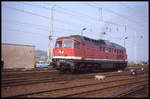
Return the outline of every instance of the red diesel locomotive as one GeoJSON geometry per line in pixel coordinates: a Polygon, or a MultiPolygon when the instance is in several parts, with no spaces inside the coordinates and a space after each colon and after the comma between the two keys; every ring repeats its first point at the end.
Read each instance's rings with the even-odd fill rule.
{"type": "Polygon", "coordinates": [[[126,49],[123,47],[117,44],[110,42],[106,40],[100,40],[102,39],[97,40],[91,39],[87,37],[78,35],[70,35],[72,36],[65,37],[61,37],[56,40],[55,48],[53,48],[53,56],[51,65],[56,69],[61,71],[62,72],[71,71],[69,72],[80,71],[95,71],[105,69],[124,69],[127,65],[127,58],[126,49]]]}

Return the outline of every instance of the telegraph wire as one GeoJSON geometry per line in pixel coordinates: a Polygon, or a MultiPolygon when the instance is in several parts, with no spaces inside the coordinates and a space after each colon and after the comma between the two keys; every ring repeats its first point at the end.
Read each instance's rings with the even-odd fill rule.
{"type": "MultiPolygon", "coordinates": [[[[128,29],[136,31],[134,30],[137,30],[137,28],[136,28],[132,26],[126,25],[128,24],[123,25],[112,22],[108,21],[105,21],[105,23],[110,24],[117,25],[115,26],[120,26],[125,28],[125,33],[127,30],[127,26],[128,28],[128,29]]],[[[84,3],[90,6],[96,8],[100,8],[93,5],[86,3],[84,3]]],[[[112,11],[105,8],[105,10],[115,14],[117,14],[112,11]]],[[[123,15],[118,14],[117,15],[123,18],[126,18],[121,16],[123,15]]],[[[143,30],[145,28],[138,28],[138,29],[143,30]]],[[[129,19],[126,20],[131,21],[129,19]]],[[[135,24],[139,25],[138,23],[135,24]]],[[[133,22],[133,21],[132,20],[132,22],[133,22]]],[[[135,23],[135,22],[134,21],[134,23],[135,23]]],[[[142,26],[140,26],[140,27],[141,27],[142,26]]]]}
{"type": "Polygon", "coordinates": [[[68,31],[72,31],[75,32],[76,30],[69,29],[59,28],[61,27],[56,27],[56,29],[64,30],[68,31]]]}
{"type": "MultiPolygon", "coordinates": [[[[6,29],[6,31],[9,30],[9,31],[19,31],[19,34],[20,32],[24,32],[25,34],[33,34],[34,36],[46,37],[47,36],[36,32],[31,32],[31,31],[23,31],[18,29],[11,29],[9,28],[9,29],[6,29]]],[[[18,33],[18,32],[17,32],[18,33]]],[[[22,35],[22,34],[21,34],[22,35]]]]}
{"type": "Polygon", "coordinates": [[[41,17],[45,19],[48,19],[49,21],[50,18],[46,16],[44,16],[31,12],[20,9],[19,9],[12,7],[8,6],[4,6],[2,7],[8,8],[12,10],[14,10],[25,13],[32,15],[41,17]]]}
{"type": "MultiPolygon", "coordinates": [[[[41,15],[32,12],[29,12],[24,10],[18,9],[17,8],[9,7],[8,6],[2,6],[6,8],[10,8],[10,9],[13,9],[21,12],[27,13],[32,15],[39,16],[45,18],[45,19],[49,19],[49,17],[46,17],[46,16],[41,16],[41,15]]],[[[113,22],[108,22],[108,21],[105,21],[105,22],[110,24],[120,25],[120,24],[117,24],[113,22]]],[[[93,6],[93,5],[88,4],[87,2],[86,4],[88,4],[88,5],[93,6]]],[[[42,8],[49,9],[45,7],[42,8]]],[[[96,7],[96,8],[99,8],[99,7],[96,7]]],[[[115,13],[111,11],[112,13],[115,13]]],[[[95,6],[94,6],[95,7],[95,6]]],[[[110,10],[109,10],[110,11],[110,10]]],[[[117,15],[118,15],[118,14],[117,15]]],[[[120,16],[120,15],[119,15],[120,16]]],[[[121,26],[122,26],[122,25],[121,26]]]]}
{"type": "Polygon", "coordinates": [[[29,3],[25,3],[23,2],[24,5],[29,5],[35,6],[39,7],[40,6],[40,8],[46,9],[46,10],[50,11],[50,8],[49,8],[39,5],[35,4],[35,5],[30,3],[30,5],[29,3]]]}
{"type": "MultiPolygon", "coordinates": [[[[139,23],[135,21],[130,19],[127,17],[117,13],[116,12],[111,10],[107,8],[103,8],[108,12],[110,12],[116,15],[129,21],[129,22],[133,21],[132,22],[138,25],[140,25],[139,23]]],[[[98,6],[96,3],[92,3],[96,5],[96,6],[93,6],[92,4],[93,7],[98,8],[100,7],[95,7],[98,6]]],[[[140,26],[140,27],[141,27],[142,26],[140,26]]]]}
{"type": "Polygon", "coordinates": [[[12,24],[5,24],[8,25],[17,25],[22,26],[20,25],[24,26],[25,25],[27,27],[32,27],[34,29],[43,30],[49,32],[49,31],[48,27],[47,29],[40,26],[40,27],[36,25],[31,24],[33,25],[27,23],[23,23],[15,22],[12,24]]]}
{"type": "Polygon", "coordinates": [[[16,23],[24,25],[30,25],[40,27],[42,27],[46,29],[47,28],[45,27],[50,28],[47,26],[36,24],[31,23],[16,21],[18,20],[7,20],[9,19],[3,21],[8,22],[12,23],[10,22],[15,23],[16,23]]]}
{"type": "Polygon", "coordinates": [[[85,19],[85,17],[92,19],[92,20],[97,22],[99,21],[95,18],[85,14],[77,12],[73,10],[70,10],[69,8],[69,10],[59,6],[56,7],[64,10],[69,12],[67,13],[72,13],[73,17],[74,16],[80,17],[84,19],[85,19]],[[77,14],[75,14],[75,13],[76,13],[77,14]],[[73,14],[74,14],[74,15],[73,15],[73,14]]]}
{"type": "MultiPolygon", "coordinates": [[[[133,8],[123,3],[118,3],[124,7],[126,8],[124,9],[129,9],[127,10],[131,11],[129,10],[133,8]]],[[[140,18],[136,16],[132,13],[132,15],[130,12],[130,16],[135,16],[133,17],[140,18]]],[[[129,14],[128,13],[128,15],[129,15],[129,14]]],[[[140,22],[139,21],[139,23],[140,23],[140,22]]]]}
{"type": "MultiPolygon", "coordinates": [[[[30,14],[37,16],[44,17],[42,18],[50,19],[48,17],[39,15],[32,12],[28,12],[23,10],[11,7],[6,6],[2,6],[5,7],[16,10],[18,10],[18,11],[30,14]]],[[[64,23],[69,24],[65,22],[67,21],[57,20],[56,18],[56,21],[60,21],[64,23]]],[[[104,21],[111,24],[116,24],[111,22],[112,23],[108,22],[110,21],[104,21]]],[[[78,26],[80,24],[75,24],[78,26]]],[[[47,9],[47,8],[46,7],[46,9],[47,9]]],[[[118,24],[117,23],[117,25],[118,25],[118,24]]]]}
{"type": "MultiPolygon", "coordinates": [[[[124,26],[126,25],[119,24],[114,22],[108,21],[104,21],[102,22],[112,24],[115,25],[124,26]]],[[[88,3],[84,3],[92,7],[93,7],[98,9],[103,7],[98,7],[97,7],[88,3]]],[[[104,9],[105,8],[103,8],[103,9],[104,9]]]]}
{"type": "MultiPolygon", "coordinates": [[[[69,13],[70,15],[72,15],[72,16],[78,16],[78,15],[82,15],[82,18],[84,16],[84,17],[88,17],[93,19],[97,21],[96,19],[91,17],[92,16],[84,15],[80,13],[78,13],[74,11],[69,9],[69,10],[57,5],[57,7],[53,10],[58,11],[58,10],[56,10],[57,8],[63,9],[63,10],[68,11],[64,13],[69,13]],[[77,14],[74,14],[74,13],[77,13],[77,14]]],[[[27,4],[27,5],[33,5],[33,6],[37,6],[46,9],[46,10],[50,10],[50,8],[44,6],[40,6],[40,5],[27,4]]],[[[25,2],[24,4],[26,4],[25,2]]],[[[59,10],[60,11],[60,10],[59,10]]]]}
{"type": "Polygon", "coordinates": [[[92,23],[91,22],[90,23],[86,21],[89,21],[88,19],[82,18],[83,17],[76,16],[72,14],[69,14],[69,12],[65,12],[55,9],[56,12],[59,12],[63,14],[65,14],[66,13],[67,14],[67,16],[69,15],[69,16],[76,17],[73,19],[78,20],[74,22],[76,22],[79,21],[80,23],[81,21],[84,22],[84,24],[86,23],[87,25],[91,25],[92,23]],[[81,20],[78,19],[80,18],[81,20]],[[68,13],[68,14],[67,13],[68,13]],[[82,18],[82,19],[81,18],[82,18]]]}
{"type": "MultiPolygon", "coordinates": [[[[55,29],[54,32],[58,31],[62,31],[60,32],[65,31],[75,32],[76,34],[77,30],[67,29],[62,28],[58,27],[55,27],[56,31],[55,29]]],[[[27,33],[31,32],[29,33],[34,35],[35,34],[40,36],[44,34],[35,33],[34,31],[34,33],[29,31],[23,31],[16,29],[7,29],[10,30],[15,31],[19,31],[27,33]]],[[[49,32],[48,30],[47,32],[49,32]]],[[[44,36],[46,36],[45,34],[44,36]]],[[[19,25],[19,24],[18,23],[18,25],[19,25]]]]}
{"type": "MultiPolygon", "coordinates": [[[[31,23],[27,23],[27,22],[20,22],[15,20],[15,21],[12,21],[12,20],[7,20],[7,21],[5,20],[6,22],[10,22],[14,24],[6,24],[6,25],[19,25],[20,26],[20,25],[26,25],[27,27],[33,27],[37,29],[44,30],[46,31],[49,32],[49,29],[48,29],[49,27],[46,28],[46,26],[43,26],[43,25],[31,24],[31,23]],[[38,28],[37,28],[42,26],[44,28],[46,29],[38,28]],[[34,26],[35,26],[35,27],[34,26]]],[[[74,32],[78,30],[73,30],[73,29],[65,29],[65,28],[60,28],[61,27],[55,26],[55,29],[61,29],[61,30],[65,30],[65,31],[72,31],[74,32]]]]}
{"type": "MultiPolygon", "coordinates": [[[[54,10],[57,12],[57,11],[62,13],[65,14],[65,13],[73,16],[74,17],[78,17],[79,18],[80,16],[80,19],[82,19],[81,18],[89,21],[90,20],[83,18],[86,17],[90,19],[93,19],[91,20],[97,22],[99,21],[95,18],[88,15],[86,15],[82,13],[76,12],[72,10],[69,9],[69,10],[59,6],[57,6],[57,8],[56,6],[54,10]],[[68,11],[66,12],[64,12],[57,9],[58,8],[62,10],[63,9],[64,11],[68,11]],[[75,13],[76,13],[76,14],[75,15],[75,13]]],[[[38,7],[45,8],[43,9],[49,10],[50,8],[38,5],[28,4],[27,5],[37,6],[38,7]]],[[[82,20],[80,20],[80,21],[84,21],[82,20]]],[[[86,23],[88,22],[86,21],[85,21],[86,23]]],[[[26,4],[25,2],[24,4],[26,4]]],[[[92,23],[94,23],[93,21],[92,23]]],[[[91,24],[90,22],[89,24],[91,24]]],[[[78,20],[79,19],[77,19],[77,20],[78,20]]]]}
{"type": "MultiPolygon", "coordinates": [[[[83,16],[82,14],[74,14],[74,13],[70,13],[75,11],[70,11],[68,9],[65,9],[65,8],[58,6],[53,10],[57,12],[60,12],[60,13],[67,14],[67,15],[70,15],[74,17],[78,17],[79,18],[80,17],[81,20],[78,21],[83,21],[82,19],[85,19],[86,21],[83,22],[86,22],[87,23],[87,20],[89,21],[89,20],[84,18],[85,16],[87,16],[87,15],[84,15],[84,17],[83,16]],[[68,12],[60,11],[60,10],[58,10],[57,8],[60,8],[62,10],[62,9],[68,12]],[[80,15],[79,17],[78,15],[80,15]],[[81,16],[82,15],[82,17],[81,16]],[[83,18],[81,19],[81,18],[83,18]]],[[[26,3],[22,3],[27,5],[37,6],[38,7],[46,9],[46,10],[50,10],[51,9],[43,6],[40,6],[40,5],[26,4],[26,3]]],[[[77,21],[78,19],[76,18],[77,21]]],[[[97,20],[94,20],[97,21],[97,20]]],[[[91,24],[91,23],[88,23],[91,24]]]]}
{"type": "MultiPolygon", "coordinates": [[[[56,7],[65,10],[65,11],[69,11],[69,12],[65,12],[65,13],[69,13],[69,15],[75,16],[74,17],[78,15],[82,16],[81,19],[83,16],[85,17],[85,16],[88,16],[88,18],[92,19],[94,21],[98,23],[98,20],[92,17],[89,16],[88,15],[84,15],[80,13],[78,13],[72,10],[69,10],[59,6],[56,7]],[[73,15],[74,13],[72,14],[70,12],[74,12],[77,13],[76,15],[73,15]]],[[[110,21],[103,21],[103,20],[99,20],[100,21],[104,22],[104,23],[107,23],[107,24],[114,24],[114,25],[117,25],[117,26],[120,25],[120,26],[124,26],[124,25],[117,24],[113,22],[110,22],[110,21]]],[[[40,6],[42,8],[49,10],[50,8],[47,8],[48,7],[40,6]]],[[[39,5],[27,4],[27,3],[23,3],[28,5],[37,6],[39,7],[39,5]]],[[[61,12],[60,10],[58,10],[55,8],[55,11],[61,12]]],[[[56,21],[61,21],[62,22],[62,20],[59,19],[56,19],[56,21]]],[[[67,25],[69,23],[70,24],[71,22],[67,22],[67,25]]],[[[66,22],[63,21],[63,23],[66,23],[66,22]]],[[[91,23],[89,23],[89,26],[91,23]]],[[[76,24],[76,25],[79,25],[79,24],[76,24]]],[[[64,12],[62,12],[63,14],[64,12]]],[[[86,22],[88,22],[86,21],[86,22]]],[[[84,18],[85,19],[85,18],[84,18]]],[[[82,21],[83,21],[83,20],[82,21]]],[[[94,22],[93,22],[94,23],[94,22]]],[[[74,24],[75,24],[75,23],[74,24]]]]}
{"type": "MultiPolygon", "coordinates": [[[[65,21],[55,18],[55,21],[64,22],[62,23],[69,24],[73,24],[78,26],[82,24],[80,24],[67,21],[65,21]]],[[[29,4],[25,3],[23,3],[23,4],[35,6],[46,9],[46,10],[50,10],[50,8],[38,5],[29,4]]],[[[55,11],[58,12],[56,11],[60,12],[61,12],[61,11],[55,8],[54,7],[54,11],[55,11]]],[[[57,6],[57,8],[59,8],[64,9],[64,8],[57,6]]],[[[73,14],[68,14],[74,16],[75,17],[73,14]]],[[[66,12],[64,13],[68,13],[70,12],[66,12]]],[[[63,11],[62,13],[64,14],[63,11]]],[[[86,20],[85,22],[87,22],[86,20]]],[[[85,19],[85,18],[84,17],[84,19],[85,19]]],[[[77,20],[78,20],[78,19],[77,18],[77,20]]],[[[80,19],[80,21],[81,21],[81,20],[80,19]]],[[[83,20],[82,19],[82,21],[83,21],[83,20]]]]}
{"type": "MultiPolygon", "coordinates": [[[[33,15],[42,17],[49,20],[51,18],[48,17],[39,15],[35,13],[26,11],[12,7],[6,6],[2,6],[6,8],[7,8],[21,12],[33,15]]],[[[81,24],[72,23],[72,22],[65,21],[55,18],[55,21],[59,21],[69,25],[69,24],[73,24],[78,26],[79,25],[81,24]]]]}
{"type": "MultiPolygon", "coordinates": [[[[44,38],[48,38],[49,37],[44,35],[44,37],[42,34],[42,36],[38,34],[38,36],[37,34],[29,31],[22,31],[18,29],[8,29],[5,31],[15,31],[24,32],[25,34],[26,36],[26,34],[31,36],[28,37],[32,37],[36,36],[44,38]],[[31,34],[36,34],[36,35],[29,35],[31,34]]],[[[51,36],[55,38],[57,38],[62,36],[51,36]]],[[[16,35],[19,36],[23,36],[24,37],[22,34],[20,35],[16,35]]],[[[53,31],[55,32],[59,31],[58,29],[57,31],[53,31]]],[[[61,30],[60,29],[60,31],[61,31],[61,30]]],[[[37,37],[37,39],[38,39],[38,38],[37,37]]]]}

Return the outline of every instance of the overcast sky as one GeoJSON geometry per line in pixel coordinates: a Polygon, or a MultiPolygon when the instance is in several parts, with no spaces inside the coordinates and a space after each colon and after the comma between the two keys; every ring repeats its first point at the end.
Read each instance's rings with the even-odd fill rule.
{"type": "Polygon", "coordinates": [[[48,36],[50,35],[50,25],[51,7],[54,6],[53,13],[54,20],[53,27],[53,45],[54,45],[56,38],[63,36],[76,35],[80,35],[83,28],[87,30],[83,31],[83,35],[94,39],[105,39],[118,44],[124,46],[124,38],[127,37],[129,38],[125,40],[125,45],[127,52],[129,62],[130,61],[134,61],[134,50],[135,44],[134,37],[136,32],[136,55],[137,61],[147,61],[149,57],[148,58],[149,53],[148,40],[149,40],[148,27],[149,22],[148,17],[148,2],[91,2],[87,2],[2,2],[2,39],[2,43],[19,44],[30,45],[34,45],[36,49],[47,51],[48,46],[49,42],[48,36]],[[106,35],[102,35],[102,32],[106,32],[106,35]]]}

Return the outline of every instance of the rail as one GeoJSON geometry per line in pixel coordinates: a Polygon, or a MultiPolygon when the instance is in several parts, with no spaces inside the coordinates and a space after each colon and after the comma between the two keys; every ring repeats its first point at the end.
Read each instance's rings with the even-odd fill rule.
{"type": "MultiPolygon", "coordinates": [[[[143,84],[136,85],[130,88],[125,89],[120,91],[107,96],[104,97],[106,98],[110,97],[108,98],[113,97],[122,97],[127,95],[133,92],[138,91],[133,89],[138,88],[140,88],[138,87],[144,86],[148,83],[141,83],[143,84]],[[132,91],[133,90],[135,91],[132,91]]],[[[139,90],[140,89],[138,89],[138,90],[139,90]]]]}
{"type": "MultiPolygon", "coordinates": [[[[41,83],[46,82],[44,83],[48,82],[52,82],[65,81],[67,80],[80,79],[78,78],[83,79],[88,79],[93,77],[94,79],[95,74],[89,74],[87,75],[78,75],[74,76],[76,75],[70,76],[69,74],[69,78],[64,75],[64,78],[63,75],[60,79],[60,77],[56,77],[50,78],[52,77],[48,77],[44,78],[46,77],[36,78],[35,79],[31,78],[33,79],[29,78],[20,79],[16,80],[18,79],[12,80],[3,80],[2,78],[2,87],[14,86],[25,85],[32,84],[41,83]]],[[[120,76],[126,76],[130,75],[130,72],[123,72],[119,73],[117,72],[113,72],[115,73],[103,74],[103,73],[101,74],[107,76],[105,77],[120,76]]],[[[147,72],[145,71],[144,73],[143,71],[141,72],[141,71],[136,74],[142,74],[147,72]]]]}
{"type": "MultiPolygon", "coordinates": [[[[33,79],[32,77],[32,79],[30,78],[19,79],[17,80],[18,79],[12,80],[3,80],[2,78],[2,87],[14,86],[25,85],[32,84],[41,83],[46,82],[44,83],[49,82],[56,82],[69,80],[68,81],[70,80],[79,79],[79,78],[82,79],[88,79],[93,77],[94,79],[95,74],[90,74],[86,75],[75,75],[77,76],[73,75],[71,76],[70,74],[67,78],[64,74],[64,78],[62,75],[60,79],[60,77],[52,77],[54,78],[49,77],[43,78],[45,77],[37,78],[33,79]]],[[[101,74],[106,76],[106,77],[121,76],[126,76],[130,75],[130,72],[123,72],[119,73],[117,72],[113,72],[115,73],[111,73],[107,74],[103,73],[101,74]]],[[[148,72],[146,71],[142,72],[140,71],[136,73],[138,74],[142,74],[148,72]]]]}
{"type": "MultiPolygon", "coordinates": [[[[142,76],[140,77],[136,77],[138,78],[133,77],[125,78],[117,80],[111,80],[99,82],[87,84],[85,84],[73,86],[60,88],[48,90],[45,90],[36,92],[32,92],[20,94],[16,95],[3,97],[4,98],[15,97],[26,96],[35,94],[39,94],[42,93],[55,91],[68,89],[73,88],[81,87],[93,85],[100,84],[104,84],[114,82],[122,81],[129,80],[133,80],[134,79],[148,77],[146,76],[142,76]]],[[[65,95],[57,96],[60,97],[65,97],[74,95],[78,94],[85,93],[93,91],[105,89],[119,86],[123,86],[129,84],[133,84],[133,83],[146,81],[148,80],[144,80],[140,81],[132,82],[128,83],[122,84],[117,85],[119,84],[116,85],[107,87],[107,86],[103,88],[101,88],[94,90],[86,91],[82,92],[78,93],[80,92],[65,95]]]]}

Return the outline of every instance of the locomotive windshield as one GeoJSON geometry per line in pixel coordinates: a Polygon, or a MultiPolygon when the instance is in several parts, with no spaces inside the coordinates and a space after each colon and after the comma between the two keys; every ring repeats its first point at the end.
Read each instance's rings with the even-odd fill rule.
{"type": "Polygon", "coordinates": [[[68,41],[64,41],[64,48],[71,48],[72,46],[72,41],[70,40],[66,40],[68,41]]]}
{"type": "Polygon", "coordinates": [[[56,44],[56,48],[58,48],[62,47],[62,41],[57,41],[56,44]]]}

